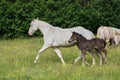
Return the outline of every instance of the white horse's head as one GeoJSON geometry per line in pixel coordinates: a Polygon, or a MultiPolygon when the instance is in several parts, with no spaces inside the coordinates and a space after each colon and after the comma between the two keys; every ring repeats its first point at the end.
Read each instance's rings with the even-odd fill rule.
{"type": "Polygon", "coordinates": [[[31,37],[33,34],[38,28],[37,25],[38,27],[38,18],[33,20],[32,20],[30,24],[30,27],[28,33],[31,37]]]}

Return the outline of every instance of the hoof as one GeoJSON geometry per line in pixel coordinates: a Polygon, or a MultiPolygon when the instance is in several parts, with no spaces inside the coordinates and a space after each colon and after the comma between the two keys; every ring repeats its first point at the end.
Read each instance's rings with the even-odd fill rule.
{"type": "Polygon", "coordinates": [[[37,62],[35,59],[34,63],[36,64],[37,62]]]}
{"type": "Polygon", "coordinates": [[[62,63],[64,67],[65,63],[66,62],[62,63]]]}

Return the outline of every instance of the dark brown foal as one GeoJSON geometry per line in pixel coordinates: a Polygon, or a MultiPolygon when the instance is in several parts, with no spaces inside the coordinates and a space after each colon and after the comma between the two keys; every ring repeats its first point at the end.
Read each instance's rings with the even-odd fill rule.
{"type": "Polygon", "coordinates": [[[96,51],[98,54],[100,58],[100,65],[102,65],[102,60],[108,61],[107,60],[106,58],[107,52],[105,49],[106,44],[105,40],[97,38],[92,39],[88,40],[82,36],[82,35],[75,32],[72,32],[72,35],[70,39],[69,40],[70,43],[74,41],[75,41],[77,46],[81,51],[81,55],[75,59],[75,63],[80,59],[82,58],[83,67],[85,64],[85,57],[86,51],[89,51],[90,52],[92,56],[92,63],[94,66],[95,62],[94,54],[92,53],[91,52],[93,52],[93,50],[97,50],[96,51]],[[104,57],[103,57],[101,52],[105,53],[104,54],[104,57]]]}

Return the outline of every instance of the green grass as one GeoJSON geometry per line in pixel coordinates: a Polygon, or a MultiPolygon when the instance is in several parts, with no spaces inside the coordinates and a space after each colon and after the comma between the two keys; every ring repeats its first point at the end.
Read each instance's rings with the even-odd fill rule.
{"type": "MultiPolygon", "coordinates": [[[[53,50],[54,49],[49,49],[42,54],[39,59],[37,64],[34,64],[34,60],[37,54],[38,50],[42,47],[43,43],[43,42],[42,38],[31,38],[29,39],[23,39],[5,40],[0,40],[0,80],[120,80],[120,45],[108,48],[108,55],[107,57],[110,63],[108,64],[104,64],[101,66],[99,66],[99,59],[97,58],[96,57],[97,63],[95,66],[90,66],[86,65],[84,68],[81,64],[81,61],[75,64],[73,64],[75,58],[79,55],[79,51],[77,48],[77,47],[64,48],[60,48],[62,52],[63,57],[67,65],[63,66],[60,60],[57,56],[53,50]]],[[[91,58],[90,54],[87,54],[86,58],[89,63],[91,63],[91,58]]]]}

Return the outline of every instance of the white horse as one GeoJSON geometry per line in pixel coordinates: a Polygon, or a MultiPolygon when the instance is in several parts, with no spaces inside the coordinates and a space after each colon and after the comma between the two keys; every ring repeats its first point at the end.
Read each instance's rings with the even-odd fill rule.
{"type": "Polygon", "coordinates": [[[30,27],[28,33],[31,37],[32,36],[34,32],[38,29],[42,32],[44,39],[44,44],[43,46],[39,51],[36,57],[34,62],[37,63],[37,61],[41,53],[47,49],[51,47],[52,48],[53,48],[55,52],[56,52],[58,56],[61,60],[64,65],[65,63],[65,62],[62,57],[61,50],[60,52],[59,47],[67,47],[72,46],[75,44],[73,43],[69,43],[68,41],[70,38],[72,34],[72,30],[73,31],[79,32],[78,33],[83,35],[84,37],[88,39],[92,39],[94,36],[94,34],[90,31],[84,28],[79,26],[79,27],[64,29],[58,27],[54,27],[48,23],[37,19],[33,19],[30,25],[30,27]]]}
{"type": "Polygon", "coordinates": [[[113,39],[114,39],[115,43],[115,45],[119,44],[120,42],[120,35],[115,35],[113,39]]]}
{"type": "Polygon", "coordinates": [[[119,34],[120,36],[120,29],[111,27],[103,26],[102,26],[98,28],[97,32],[97,36],[102,39],[106,40],[107,42],[111,40],[112,39],[116,42],[114,43],[119,43],[117,42],[118,38],[117,40],[118,36],[119,34]]]}
{"type": "Polygon", "coordinates": [[[97,36],[102,39],[106,40],[107,42],[111,39],[112,39],[115,33],[115,29],[114,31],[111,27],[104,26],[102,26],[98,28],[97,32],[97,36]]]}

